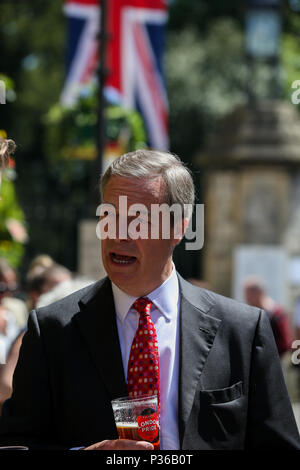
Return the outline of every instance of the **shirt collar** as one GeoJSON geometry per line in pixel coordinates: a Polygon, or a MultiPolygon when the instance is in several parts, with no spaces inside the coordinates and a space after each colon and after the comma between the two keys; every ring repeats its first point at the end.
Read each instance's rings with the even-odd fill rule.
{"type": "MultiPolygon", "coordinates": [[[[170,321],[173,315],[178,311],[178,303],[179,291],[178,280],[174,263],[172,264],[173,268],[169,278],[165,280],[162,284],[146,296],[156,305],[154,306],[165,316],[168,321],[170,321]]],[[[130,296],[113,283],[112,284],[112,288],[116,312],[120,320],[124,321],[133,304],[138,297],[130,296]]]]}

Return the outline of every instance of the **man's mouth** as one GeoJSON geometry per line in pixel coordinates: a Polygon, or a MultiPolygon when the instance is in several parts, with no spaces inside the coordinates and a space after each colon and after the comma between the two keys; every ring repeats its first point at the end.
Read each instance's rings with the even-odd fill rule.
{"type": "Polygon", "coordinates": [[[126,255],[120,254],[114,252],[110,252],[110,257],[113,263],[120,265],[128,265],[133,264],[136,260],[137,258],[133,256],[126,255]]]}

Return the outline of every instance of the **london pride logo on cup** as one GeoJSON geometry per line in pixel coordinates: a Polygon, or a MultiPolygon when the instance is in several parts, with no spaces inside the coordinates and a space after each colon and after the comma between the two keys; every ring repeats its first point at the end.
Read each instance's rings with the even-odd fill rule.
{"type": "Polygon", "coordinates": [[[157,414],[154,409],[150,408],[146,408],[141,414],[141,415],[137,417],[138,429],[138,433],[141,438],[150,442],[154,442],[159,435],[159,428],[157,414]]]}

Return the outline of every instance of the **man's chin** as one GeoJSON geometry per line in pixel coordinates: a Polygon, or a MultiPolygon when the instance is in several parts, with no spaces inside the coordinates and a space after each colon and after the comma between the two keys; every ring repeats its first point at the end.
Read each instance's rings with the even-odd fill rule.
{"type": "Polygon", "coordinates": [[[137,276],[130,279],[128,279],[128,276],[116,275],[112,275],[114,276],[109,276],[110,280],[122,291],[131,296],[138,297],[143,296],[140,292],[137,276]]]}

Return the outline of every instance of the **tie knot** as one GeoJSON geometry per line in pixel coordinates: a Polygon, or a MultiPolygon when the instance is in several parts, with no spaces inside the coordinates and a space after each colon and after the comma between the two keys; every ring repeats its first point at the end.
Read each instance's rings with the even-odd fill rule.
{"type": "Polygon", "coordinates": [[[143,314],[150,315],[150,313],[152,302],[150,299],[146,298],[139,298],[134,302],[133,307],[139,314],[143,314]]]}

